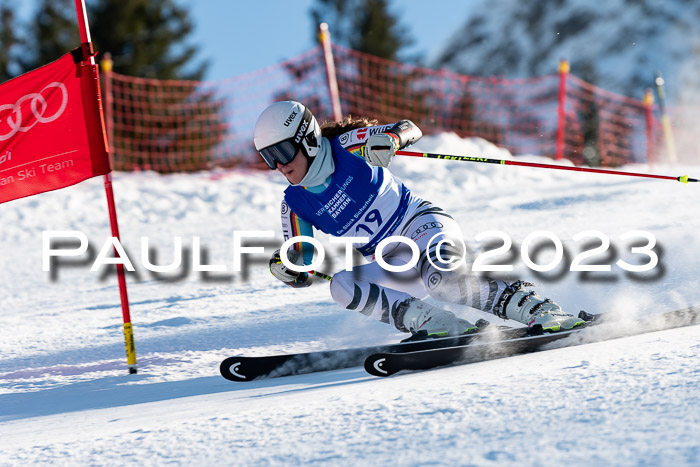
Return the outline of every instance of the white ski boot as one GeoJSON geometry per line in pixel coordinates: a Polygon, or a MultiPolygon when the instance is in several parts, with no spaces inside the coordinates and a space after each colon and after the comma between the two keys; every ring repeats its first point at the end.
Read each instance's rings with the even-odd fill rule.
{"type": "Polygon", "coordinates": [[[452,312],[435,307],[415,298],[411,298],[404,301],[398,305],[395,316],[395,324],[398,329],[404,332],[410,332],[415,335],[420,334],[426,337],[441,337],[459,335],[476,331],[477,327],[473,324],[463,319],[456,317],[452,312]]]}
{"type": "Polygon", "coordinates": [[[530,327],[541,325],[543,331],[554,332],[571,329],[584,323],[584,320],[564,312],[559,305],[549,299],[542,298],[533,291],[524,290],[523,287],[534,285],[520,281],[517,281],[509,286],[503,293],[495,309],[495,314],[505,319],[512,319],[530,327]]]}

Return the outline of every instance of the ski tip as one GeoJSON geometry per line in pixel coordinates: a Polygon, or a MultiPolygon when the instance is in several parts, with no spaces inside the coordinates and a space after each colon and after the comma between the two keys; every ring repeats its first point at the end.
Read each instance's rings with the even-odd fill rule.
{"type": "Polygon", "coordinates": [[[220,367],[220,372],[223,377],[228,380],[238,382],[246,382],[252,380],[249,378],[241,372],[240,367],[242,363],[239,359],[233,358],[227,358],[221,362],[220,367]]]}
{"type": "Polygon", "coordinates": [[[386,354],[380,353],[376,354],[373,354],[367,357],[364,362],[364,367],[367,372],[373,376],[384,377],[390,376],[394,373],[388,368],[386,354]]]}

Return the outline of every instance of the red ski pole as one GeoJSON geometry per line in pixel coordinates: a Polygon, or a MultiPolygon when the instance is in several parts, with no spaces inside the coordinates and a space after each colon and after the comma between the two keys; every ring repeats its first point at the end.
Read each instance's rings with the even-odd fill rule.
{"type": "Polygon", "coordinates": [[[399,155],[436,159],[483,163],[529,167],[559,170],[577,171],[582,172],[606,174],[629,176],[651,178],[678,181],[685,184],[692,182],[698,182],[698,179],[690,178],[686,175],[677,177],[649,174],[600,169],[566,166],[526,162],[521,161],[492,159],[479,157],[452,155],[447,155],[432,153],[423,153],[400,150],[395,153],[399,155]]]}

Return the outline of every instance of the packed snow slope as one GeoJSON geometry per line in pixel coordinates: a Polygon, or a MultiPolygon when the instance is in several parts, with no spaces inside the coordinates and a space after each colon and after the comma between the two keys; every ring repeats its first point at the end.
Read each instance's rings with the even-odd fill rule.
{"type": "MultiPolygon", "coordinates": [[[[104,267],[92,273],[90,257],[64,258],[48,272],[42,271],[42,233],[49,230],[82,231],[90,241],[90,253],[97,255],[110,234],[101,179],[0,206],[0,305],[3,334],[0,344],[0,465],[117,465],[121,464],[232,465],[698,465],[700,461],[700,328],[695,326],[493,361],[376,379],[357,368],[236,384],[218,375],[219,361],[234,354],[259,355],[392,342],[403,337],[395,329],[334,305],[325,282],[303,290],[287,288],[267,272],[267,258],[281,242],[278,207],[286,182],[275,172],[224,172],[162,176],[151,173],[117,173],[114,178],[122,241],[137,271],[128,277],[139,373],[127,375],[118,291],[114,274],[104,267]],[[265,246],[265,254],[250,255],[243,272],[233,272],[233,232],[274,230],[275,238],[253,238],[249,245],[265,246]],[[142,264],[141,237],[149,237],[150,261],[164,266],[174,260],[175,237],[182,237],[184,267],[169,273],[152,274],[142,264]],[[203,264],[226,266],[226,272],[192,272],[193,238],[199,237],[203,264]]],[[[506,235],[513,246],[485,262],[514,265],[514,272],[491,274],[538,282],[538,291],[572,311],[611,312],[651,314],[699,303],[700,186],[651,179],[398,157],[390,168],[417,194],[449,210],[460,223],[466,244],[474,256],[501,246],[506,235]],[[548,230],[555,239],[532,244],[525,251],[540,266],[554,260],[552,241],[561,240],[564,255],[550,272],[538,272],[524,262],[520,250],[528,235],[548,230]],[[569,272],[576,255],[600,246],[607,237],[611,245],[581,263],[611,265],[610,272],[569,272]],[[632,266],[649,263],[651,254],[659,263],[648,272],[627,272],[615,263],[622,259],[632,266]],[[649,243],[637,230],[647,232],[656,242],[648,254],[632,251],[649,243]]],[[[502,159],[512,155],[483,141],[444,134],[422,139],[421,150],[502,159]]],[[[639,166],[623,170],[699,177],[700,167],[639,166]]],[[[331,272],[342,268],[342,253],[321,234],[328,258],[322,269],[331,272]]],[[[447,306],[471,320],[483,317],[479,311],[447,306]]],[[[533,155],[519,159],[541,161],[533,155]]]]}

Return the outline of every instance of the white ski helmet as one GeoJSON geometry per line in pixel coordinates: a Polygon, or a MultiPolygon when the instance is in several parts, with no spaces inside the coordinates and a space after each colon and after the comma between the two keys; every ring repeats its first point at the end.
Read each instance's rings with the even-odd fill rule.
{"type": "Polygon", "coordinates": [[[294,101],[281,101],[271,105],[262,112],[257,121],[254,131],[254,145],[270,169],[276,169],[276,163],[284,165],[292,161],[300,148],[307,157],[316,157],[321,145],[321,132],[320,127],[311,112],[301,103],[294,101]]]}

